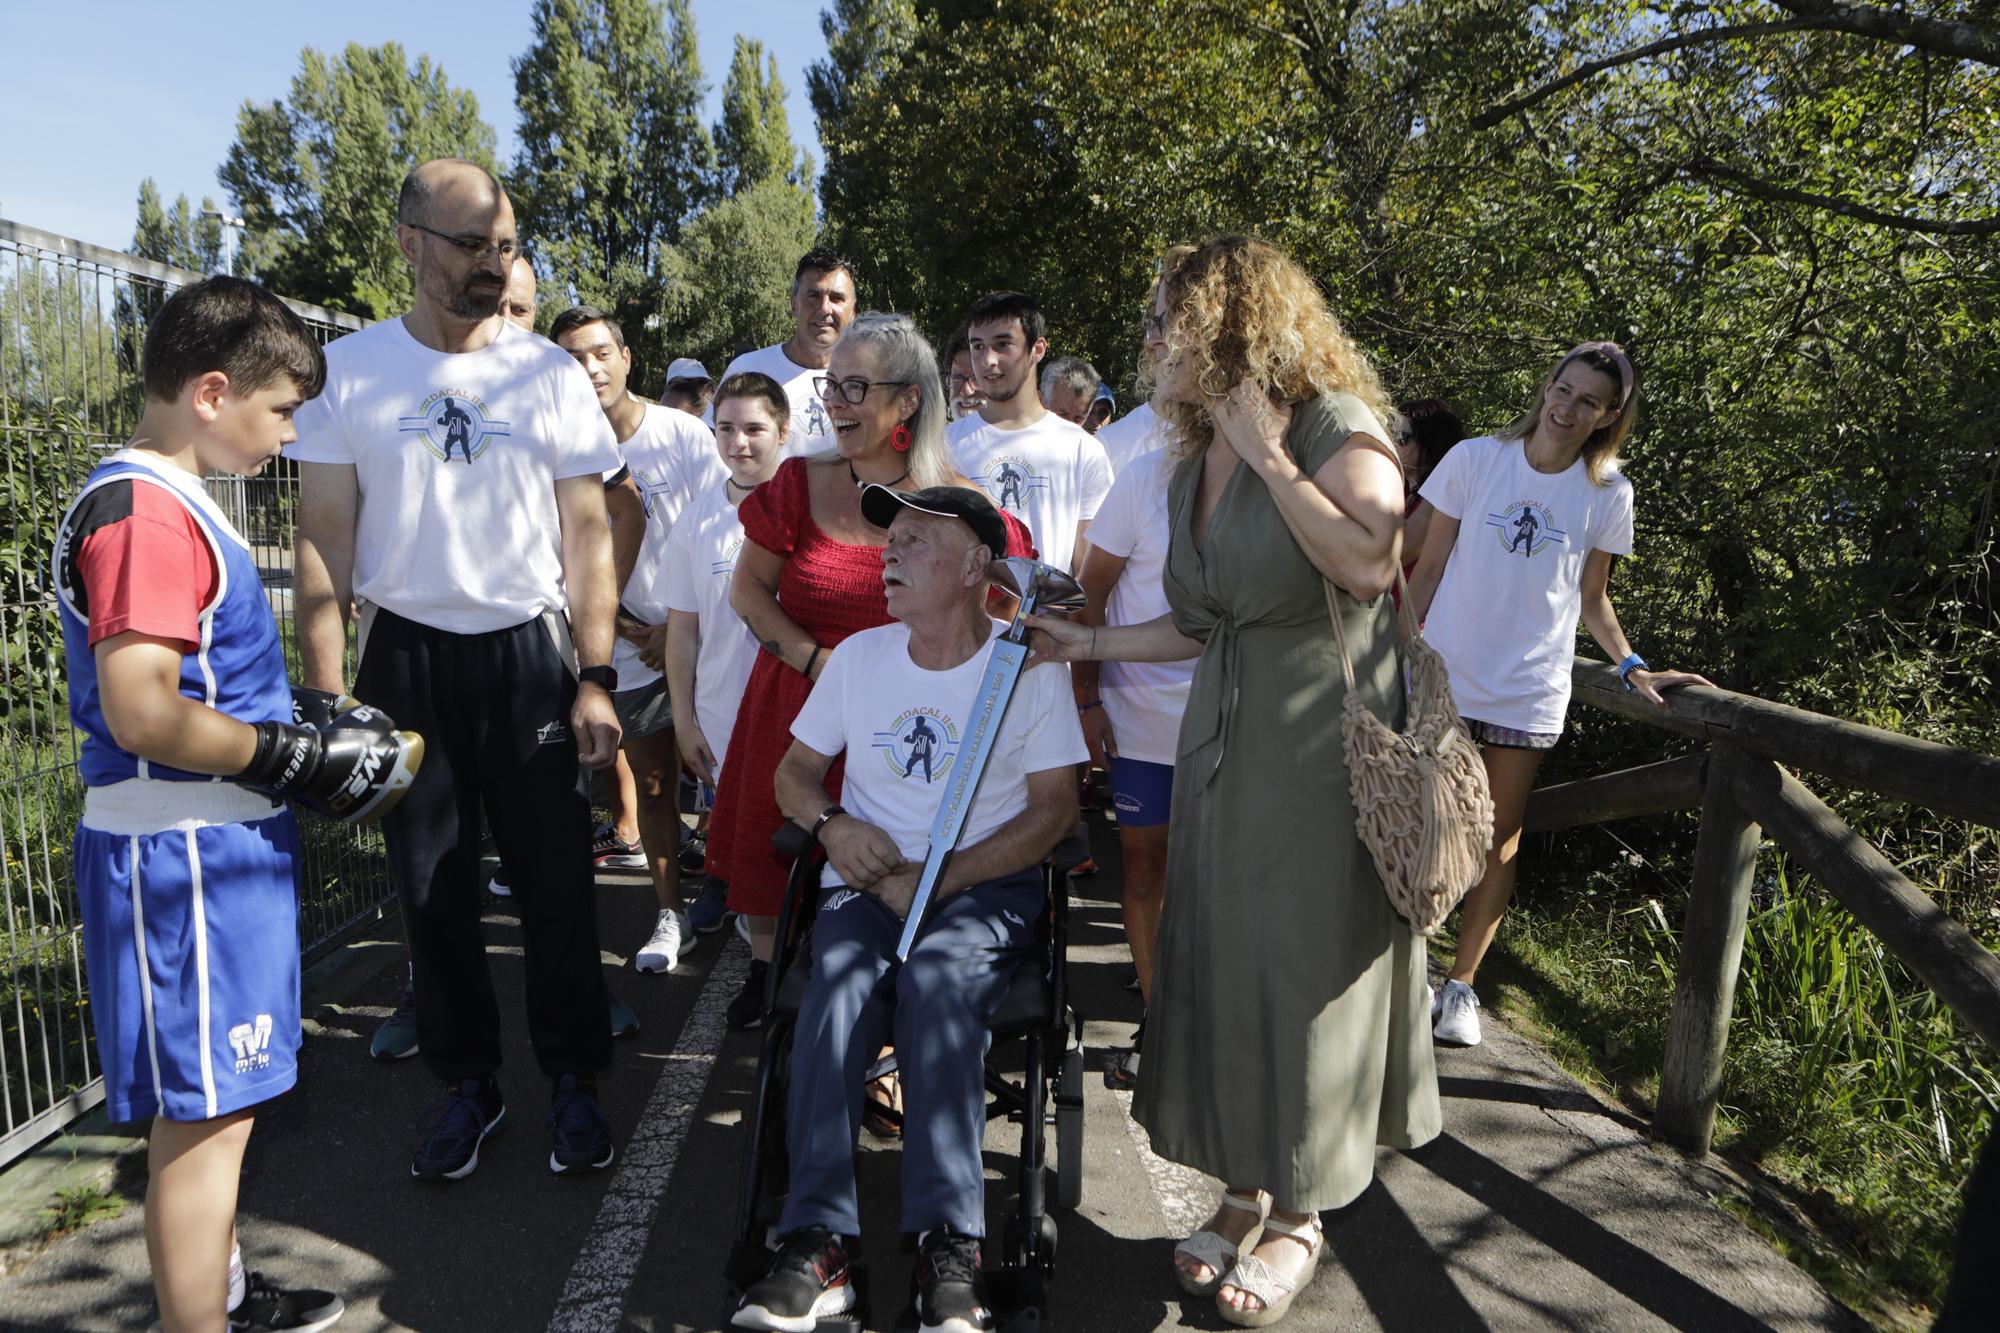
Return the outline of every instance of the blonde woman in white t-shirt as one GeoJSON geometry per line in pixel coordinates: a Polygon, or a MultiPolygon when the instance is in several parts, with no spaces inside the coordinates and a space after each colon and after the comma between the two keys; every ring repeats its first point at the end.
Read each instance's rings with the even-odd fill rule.
{"type": "Polygon", "coordinates": [[[1618,470],[1617,455],[1637,413],[1637,384],[1630,358],[1615,343],[1591,341],[1564,354],[1524,415],[1496,435],[1465,441],[1445,455],[1420,489],[1429,530],[1410,584],[1414,611],[1449,666],[1455,702],[1482,751],[1495,805],[1495,831],[1483,877],[1463,901],[1455,962],[1432,1007],[1437,1039],[1469,1047],[1481,1041],[1475,976],[1512,896],[1524,809],[1543,755],[1560,737],[1567,708],[1576,624],[1581,620],[1599,646],[1616,660],[1625,686],[1663,707],[1663,690],[1709,681],[1693,673],[1651,670],[1627,641],[1607,591],[1612,558],[1632,552],[1632,487],[1618,470]]]}

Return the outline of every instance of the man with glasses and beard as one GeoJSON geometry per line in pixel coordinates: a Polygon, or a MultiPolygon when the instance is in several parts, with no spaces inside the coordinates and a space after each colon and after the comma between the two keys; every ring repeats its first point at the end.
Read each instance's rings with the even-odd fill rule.
{"type": "Polygon", "coordinates": [[[457,1180],[474,1170],[483,1141],[502,1126],[499,1017],[480,929],[481,806],[510,871],[521,920],[530,1033],[538,1064],[553,1085],[551,1171],[565,1173],[605,1168],[614,1156],[608,1123],[596,1100],[595,1080],[611,1058],[592,890],[590,813],[577,766],[609,767],[620,745],[610,662],[617,599],[602,479],[622,466],[614,435],[583,368],[560,348],[509,323],[499,314],[507,277],[519,249],[511,203],[490,174],[471,162],[441,158],[412,170],[398,200],[397,245],[415,273],[411,311],[339,339],[328,347],[328,389],[297,422],[302,498],[296,557],[299,636],[307,685],[343,693],[349,599],[361,605],[355,690],[428,739],[424,770],[383,827],[413,957],[419,1052],[446,1087],[413,1157],[413,1177],[457,1180]],[[447,410],[465,413],[466,423],[442,424],[447,410]]]}

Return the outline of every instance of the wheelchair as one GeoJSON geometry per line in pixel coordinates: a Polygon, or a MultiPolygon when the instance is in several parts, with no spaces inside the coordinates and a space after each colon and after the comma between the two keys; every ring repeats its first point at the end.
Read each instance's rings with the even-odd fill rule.
{"type": "MultiPolygon", "coordinates": [[[[998,1331],[1025,1333],[1041,1328],[1047,1303],[1046,1281],[1054,1269],[1058,1229],[1049,1207],[1073,1212],[1082,1198],[1084,1064],[1081,1020],[1069,1006],[1066,973],[1068,898],[1066,879],[1044,867],[1048,902],[1000,1005],[986,1024],[991,1038],[985,1060],[988,1121],[1004,1118],[1021,1126],[1014,1195],[999,1249],[986,1245],[985,1280],[998,1331]],[[1053,1191],[1049,1189],[1046,1131],[1052,1123],[1056,1139],[1053,1191]],[[1011,1076],[996,1055],[1013,1050],[1020,1042],[1020,1074],[1011,1076]]],[[[744,1290],[765,1275],[776,1249],[776,1226],[789,1185],[786,1125],[790,1041],[810,968],[812,920],[818,898],[820,851],[807,831],[788,821],[772,841],[793,866],[778,920],[773,962],[766,975],[761,1048],[740,1166],[735,1240],[725,1268],[725,1327],[744,1290]]],[[[858,1304],[852,1313],[818,1320],[823,1333],[859,1333],[870,1310],[866,1263],[858,1249],[850,1257],[858,1304]]],[[[896,1327],[915,1327],[913,1309],[905,1308],[896,1327]]]]}

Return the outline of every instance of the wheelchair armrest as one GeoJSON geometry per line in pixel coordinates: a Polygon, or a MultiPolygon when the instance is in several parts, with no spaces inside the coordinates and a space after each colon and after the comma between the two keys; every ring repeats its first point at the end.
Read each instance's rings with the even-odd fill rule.
{"type": "Polygon", "coordinates": [[[817,851],[819,844],[809,831],[794,821],[786,819],[772,837],[772,844],[782,856],[795,861],[811,858],[817,851]]]}

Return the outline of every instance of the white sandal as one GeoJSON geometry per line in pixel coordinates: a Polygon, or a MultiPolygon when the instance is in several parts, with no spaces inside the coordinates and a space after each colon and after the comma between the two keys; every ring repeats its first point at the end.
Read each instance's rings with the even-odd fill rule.
{"type": "Polygon", "coordinates": [[[1325,1246],[1320,1219],[1315,1213],[1306,1223],[1295,1225],[1268,1216],[1263,1225],[1264,1236],[1279,1235],[1306,1241],[1309,1255],[1296,1277],[1286,1277],[1252,1253],[1245,1253],[1217,1287],[1216,1306],[1223,1320],[1238,1327],[1264,1327],[1278,1322],[1287,1313],[1296,1293],[1312,1281],[1325,1246]],[[1221,1299],[1221,1286],[1232,1286],[1261,1302],[1257,1309],[1238,1309],[1221,1299]]]}
{"type": "Polygon", "coordinates": [[[1175,1276],[1183,1290],[1193,1295],[1205,1297],[1214,1295],[1233,1266],[1256,1244],[1270,1209],[1271,1197],[1260,1190],[1255,1202],[1225,1191],[1220,1198],[1223,1206],[1256,1214],[1257,1222],[1238,1244],[1233,1244],[1216,1232],[1205,1228],[1197,1231],[1175,1246],[1174,1253],[1176,1260],[1185,1257],[1206,1266],[1211,1272],[1207,1280],[1196,1280],[1177,1261],[1174,1265],[1175,1276]]]}

